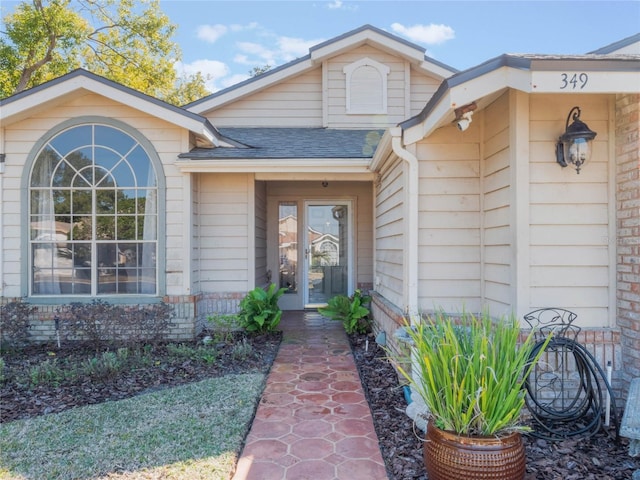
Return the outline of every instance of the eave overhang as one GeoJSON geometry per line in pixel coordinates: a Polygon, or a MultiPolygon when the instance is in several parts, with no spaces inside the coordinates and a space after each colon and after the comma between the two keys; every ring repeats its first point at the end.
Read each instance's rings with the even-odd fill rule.
{"type": "Polygon", "coordinates": [[[375,177],[369,168],[370,158],[347,159],[343,158],[296,158],[276,159],[272,158],[242,159],[209,159],[205,160],[183,159],[178,160],[175,164],[178,169],[184,173],[265,173],[285,176],[291,174],[319,175],[323,177],[340,178],[348,175],[350,179],[371,180],[375,177]]]}
{"type": "Polygon", "coordinates": [[[231,145],[206,118],[121,85],[82,69],[77,69],[63,76],[1,100],[0,101],[0,116],[3,126],[7,126],[30,117],[43,110],[52,108],[79,96],[92,93],[100,95],[154,117],[161,119],[192,132],[201,145],[220,146],[231,145]]]}
{"type": "Polygon", "coordinates": [[[454,109],[476,102],[480,110],[508,88],[530,93],[581,94],[608,93],[638,93],[640,89],[640,56],[634,55],[607,56],[597,55],[589,55],[568,57],[564,56],[520,55],[503,55],[470,69],[459,73],[444,81],[420,114],[401,123],[405,145],[417,142],[438,128],[451,123],[455,118],[454,109]]]}

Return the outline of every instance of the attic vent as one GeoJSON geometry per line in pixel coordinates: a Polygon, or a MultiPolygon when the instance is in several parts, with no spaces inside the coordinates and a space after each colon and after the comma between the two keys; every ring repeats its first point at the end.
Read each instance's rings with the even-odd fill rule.
{"type": "Polygon", "coordinates": [[[349,114],[383,114],[387,112],[387,77],[390,71],[389,67],[373,60],[368,58],[364,58],[344,67],[343,71],[346,76],[346,112],[349,114]]]}

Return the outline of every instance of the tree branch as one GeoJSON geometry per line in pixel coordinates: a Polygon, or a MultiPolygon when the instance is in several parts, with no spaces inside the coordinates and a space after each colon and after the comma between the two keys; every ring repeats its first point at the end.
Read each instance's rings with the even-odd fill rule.
{"type": "Polygon", "coordinates": [[[25,66],[22,71],[17,85],[14,94],[21,92],[26,88],[34,73],[43,66],[52,60],[54,51],[57,44],[57,37],[51,30],[50,26],[47,22],[44,13],[41,0],[34,0],[34,5],[36,9],[42,16],[44,25],[48,32],[48,39],[49,39],[45,56],[31,65],[25,66]]]}

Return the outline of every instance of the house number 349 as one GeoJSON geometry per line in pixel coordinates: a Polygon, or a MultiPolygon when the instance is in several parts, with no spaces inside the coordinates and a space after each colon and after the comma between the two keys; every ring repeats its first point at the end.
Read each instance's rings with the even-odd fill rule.
{"type": "Polygon", "coordinates": [[[560,89],[573,89],[571,90],[579,89],[583,89],[586,85],[588,81],[588,73],[575,73],[571,74],[567,73],[561,73],[561,82],[560,89]]]}

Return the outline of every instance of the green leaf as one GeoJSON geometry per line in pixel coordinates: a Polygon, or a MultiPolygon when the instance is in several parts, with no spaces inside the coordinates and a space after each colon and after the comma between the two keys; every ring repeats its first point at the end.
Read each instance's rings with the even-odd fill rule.
{"type": "Polygon", "coordinates": [[[177,28],[161,10],[159,0],[94,0],[87,2],[72,2],[68,0],[52,0],[44,2],[34,0],[21,2],[12,13],[4,16],[5,34],[0,40],[0,98],[12,95],[63,75],[80,67],[152,96],[179,105],[188,103],[206,95],[205,79],[201,73],[179,78],[174,66],[181,57],[180,47],[172,40],[177,28]]]}
{"type": "Polygon", "coordinates": [[[506,430],[522,429],[520,423],[520,413],[524,405],[523,382],[544,349],[531,359],[533,332],[520,344],[520,325],[511,317],[494,320],[485,312],[480,319],[464,312],[458,317],[452,317],[439,312],[432,317],[418,319],[414,325],[406,325],[406,330],[412,341],[412,346],[408,355],[389,354],[395,363],[412,364],[413,373],[404,368],[398,370],[424,399],[437,425],[464,435],[474,434],[493,435],[506,430]]]}

